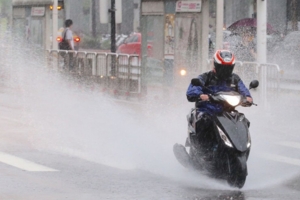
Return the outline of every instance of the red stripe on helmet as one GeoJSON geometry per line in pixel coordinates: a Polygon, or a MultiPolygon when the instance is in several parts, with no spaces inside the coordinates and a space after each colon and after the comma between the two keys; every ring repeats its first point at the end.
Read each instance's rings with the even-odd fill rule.
{"type": "Polygon", "coordinates": [[[225,61],[223,59],[220,54],[221,52],[222,51],[218,51],[217,56],[217,57],[221,62],[221,64],[224,64],[225,61]]]}
{"type": "Polygon", "coordinates": [[[214,58],[215,62],[219,63],[217,64],[222,64],[222,59],[219,54],[220,52],[220,50],[216,51],[216,53],[214,54],[214,58]]]}
{"type": "Polygon", "coordinates": [[[214,56],[215,63],[216,61],[218,64],[227,65],[231,65],[235,64],[235,58],[232,52],[231,52],[227,50],[217,50],[214,56]],[[220,53],[222,52],[225,51],[231,53],[232,57],[230,61],[226,61],[221,57],[220,53]]]}

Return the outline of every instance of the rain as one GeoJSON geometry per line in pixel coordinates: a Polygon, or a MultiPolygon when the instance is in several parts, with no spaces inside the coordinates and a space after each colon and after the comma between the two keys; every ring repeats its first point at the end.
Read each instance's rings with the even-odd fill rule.
{"type": "MultiPolygon", "coordinates": [[[[0,199],[146,199],[223,200],[298,199],[300,192],[300,161],[299,110],[300,73],[298,53],[300,48],[299,16],[300,0],[196,0],[192,1],[164,0],[0,0],[0,6],[0,146],[0,168],[2,172],[0,199]],[[238,75],[247,88],[253,79],[259,81],[258,87],[249,90],[254,104],[243,104],[241,99],[236,107],[224,98],[216,104],[224,106],[222,112],[231,116],[231,125],[223,124],[224,114],[218,114],[209,129],[218,139],[205,151],[201,140],[195,143],[188,124],[192,120],[188,116],[198,104],[187,100],[187,91],[190,85],[202,88],[205,95],[212,83],[191,83],[192,79],[202,80],[200,75],[209,72],[217,74],[215,51],[233,52],[235,62],[233,73],[238,75]],[[175,143],[182,146],[181,152],[176,154],[175,143]],[[235,163],[240,159],[245,163],[246,169],[235,163]],[[68,47],[62,50],[60,43],[66,41],[68,47]],[[240,173],[245,176],[244,182],[240,180],[240,173]],[[230,125],[240,131],[229,130],[230,125]],[[71,20],[71,25],[66,24],[66,20],[71,20]]],[[[243,93],[233,79],[229,81],[230,88],[237,87],[237,93],[243,93]]],[[[209,104],[215,103],[218,92],[210,96],[209,104]]],[[[197,94],[197,103],[201,101],[201,96],[197,94]]],[[[198,131],[197,121],[192,126],[198,131]]]]}

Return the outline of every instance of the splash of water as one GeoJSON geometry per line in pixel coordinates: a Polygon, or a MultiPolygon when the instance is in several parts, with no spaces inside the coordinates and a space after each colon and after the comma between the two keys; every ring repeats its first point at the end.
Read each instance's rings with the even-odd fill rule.
{"type": "MultiPolygon", "coordinates": [[[[110,98],[99,92],[82,87],[70,76],[47,70],[42,54],[35,54],[34,51],[17,48],[11,43],[1,50],[2,57],[6,51],[4,64],[1,68],[2,84],[11,90],[12,99],[17,96],[17,101],[22,107],[22,115],[27,124],[34,127],[35,131],[28,134],[28,139],[35,148],[47,151],[52,151],[78,157],[95,162],[123,169],[139,169],[163,175],[186,184],[204,188],[221,189],[229,189],[224,183],[209,178],[198,173],[185,170],[176,161],[172,151],[172,144],[185,141],[186,134],[186,115],[192,105],[187,103],[174,106],[175,104],[165,104],[161,102],[143,102],[139,104],[126,103],[110,98]]],[[[273,133],[262,133],[258,126],[254,125],[252,138],[254,143],[249,161],[249,176],[244,188],[249,189],[266,186],[288,179],[299,171],[294,169],[287,174],[280,173],[283,166],[259,158],[260,153],[270,150],[265,137],[273,133]]],[[[244,111],[249,119],[259,123],[265,123],[257,113],[261,112],[261,108],[254,108],[255,112],[244,111]],[[253,119],[259,117],[258,121],[253,119]]],[[[176,98],[185,99],[183,90],[181,95],[176,98]]],[[[268,142],[275,142],[274,138],[269,137],[268,142]]]]}

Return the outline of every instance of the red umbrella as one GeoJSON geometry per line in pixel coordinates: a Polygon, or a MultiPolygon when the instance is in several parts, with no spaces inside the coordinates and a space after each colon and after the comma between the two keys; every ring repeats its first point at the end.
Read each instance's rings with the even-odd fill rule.
{"type": "MultiPolygon", "coordinates": [[[[235,32],[233,31],[238,31],[242,29],[252,28],[256,28],[257,26],[257,19],[255,18],[245,18],[240,20],[239,20],[235,22],[228,27],[228,30],[232,31],[235,32]]],[[[275,33],[275,32],[270,24],[267,23],[267,34],[270,34],[275,33]]]]}

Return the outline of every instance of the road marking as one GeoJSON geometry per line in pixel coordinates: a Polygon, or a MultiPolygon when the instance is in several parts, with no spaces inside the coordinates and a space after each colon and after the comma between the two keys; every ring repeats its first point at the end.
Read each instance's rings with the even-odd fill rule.
{"type": "Polygon", "coordinates": [[[16,120],[15,118],[3,117],[1,115],[0,120],[3,120],[17,123],[22,123],[22,121],[20,120],[16,120]]]}
{"type": "Polygon", "coordinates": [[[278,143],[278,144],[282,146],[290,147],[298,149],[300,149],[300,143],[287,141],[282,142],[278,143]]]}
{"type": "Polygon", "coordinates": [[[59,171],[55,169],[54,169],[41,165],[35,163],[18,157],[2,152],[0,152],[0,162],[10,165],[15,167],[26,171],[37,172],[50,172],[59,171]]]}
{"type": "Polygon", "coordinates": [[[300,166],[300,161],[299,159],[291,158],[279,155],[265,153],[265,154],[262,155],[262,157],[263,157],[270,160],[279,162],[293,165],[300,166]]]}

